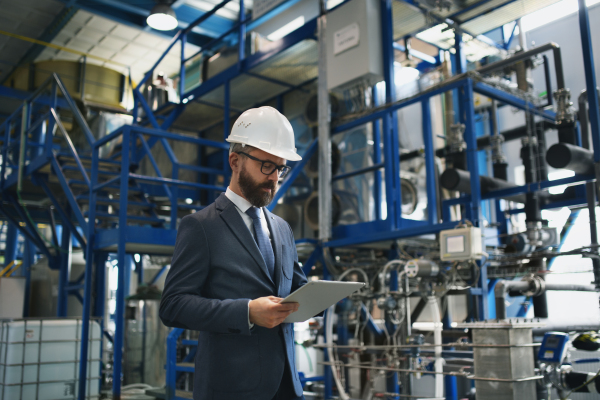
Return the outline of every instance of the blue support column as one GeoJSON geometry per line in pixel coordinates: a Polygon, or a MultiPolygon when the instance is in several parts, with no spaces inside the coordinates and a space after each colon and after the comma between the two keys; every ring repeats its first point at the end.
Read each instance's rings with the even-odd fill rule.
{"type": "Polygon", "coordinates": [[[118,285],[116,297],[115,326],[113,367],[113,397],[119,398],[121,393],[121,380],[124,334],[124,325],[125,299],[129,286],[129,277],[131,273],[131,258],[126,253],[127,212],[128,190],[128,173],[130,141],[130,129],[125,129],[123,133],[122,156],[122,173],[120,185],[119,233],[118,251],[117,255],[118,275],[118,285]]]}
{"type": "Polygon", "coordinates": [[[245,15],[245,9],[244,0],[239,0],[239,14],[238,19],[239,19],[238,42],[238,63],[240,67],[240,70],[242,70],[241,66],[245,58],[246,31],[246,24],[244,23],[245,15]]]}
{"type": "Polygon", "coordinates": [[[71,267],[72,245],[72,236],[68,226],[67,228],[64,223],[61,227],[61,238],[59,260],[59,273],[58,294],[57,313],[57,317],[66,317],[68,310],[68,294],[67,287],[69,284],[71,267]]]}
{"type": "MultiPolygon", "coordinates": [[[[94,254],[95,274],[95,297],[93,311],[93,316],[103,318],[105,313],[106,291],[106,262],[108,258],[108,253],[102,252],[97,252],[94,254]]],[[[104,326],[104,321],[102,321],[102,325],[104,326]]]]}
{"type": "MultiPolygon", "coordinates": [[[[95,146],[92,150],[92,159],[90,183],[90,190],[87,232],[86,253],[86,263],[84,279],[84,291],[82,321],[82,330],[80,348],[79,383],[78,390],[78,400],[86,400],[86,391],[88,359],[89,332],[92,292],[92,276],[94,257],[94,249],[96,201],[96,193],[92,190],[98,181],[99,159],[99,149],[95,146]]],[[[124,134],[123,145],[123,158],[128,158],[128,144],[125,140],[124,134]]],[[[128,129],[126,131],[128,139],[128,129]]],[[[127,193],[126,191],[121,193],[127,193]]]]}
{"type": "MultiPolygon", "coordinates": [[[[43,145],[45,141],[46,129],[46,122],[40,124],[37,128],[33,130],[31,141],[34,145],[35,144],[43,145]]],[[[35,158],[43,153],[43,147],[33,147],[33,145],[30,149],[30,160],[35,158]]]]}
{"type": "Polygon", "coordinates": [[[187,33],[184,31],[181,36],[180,60],[179,96],[180,104],[183,100],[183,98],[185,91],[185,80],[186,76],[185,72],[185,47],[187,40],[187,33]]]}
{"type": "MultiPolygon", "coordinates": [[[[389,223],[389,229],[393,230],[399,228],[401,221],[401,195],[400,184],[398,131],[397,112],[393,111],[384,115],[382,120],[385,160],[386,201],[387,207],[387,219],[389,223]]],[[[392,0],[381,0],[382,38],[383,54],[384,76],[386,87],[386,103],[392,103],[395,99],[394,59],[393,36],[392,7],[392,0]]]]}
{"type": "MultiPolygon", "coordinates": [[[[453,73],[458,74],[466,73],[467,64],[463,46],[462,34],[459,29],[455,29],[455,44],[454,46],[455,50],[454,61],[453,65],[454,69],[453,73]]],[[[459,115],[455,122],[465,123],[465,109],[464,105],[466,100],[463,95],[463,91],[459,89],[454,91],[453,92],[455,114],[459,115]]]]}
{"type": "Polygon", "coordinates": [[[579,0],[579,20],[581,37],[586,81],[587,95],[589,106],[589,118],[591,127],[594,155],[594,160],[596,163],[600,162],[600,116],[595,69],[589,21],[588,9],[584,0],[579,0]]]}
{"type": "Polygon", "coordinates": [[[23,314],[24,318],[29,317],[29,310],[31,287],[31,267],[35,261],[36,248],[31,240],[26,239],[24,244],[23,263],[20,268],[22,277],[23,275],[26,279],[25,293],[23,314]]]}
{"type": "Polygon", "coordinates": [[[464,134],[467,147],[467,165],[470,172],[471,193],[470,212],[472,223],[476,226],[480,226],[481,220],[481,195],[479,175],[479,163],[477,151],[475,124],[474,117],[475,113],[473,101],[473,82],[469,77],[463,86],[459,89],[463,102],[463,106],[465,122],[465,132],[464,134]]]}
{"type": "Polygon", "coordinates": [[[467,70],[467,63],[464,51],[462,33],[458,27],[455,31],[455,43],[454,45],[455,49],[456,69],[456,73],[459,74],[465,73],[467,70]]]}
{"type": "Polygon", "coordinates": [[[427,201],[428,223],[432,225],[438,223],[437,195],[435,169],[435,152],[432,134],[430,103],[429,98],[421,102],[422,107],[423,135],[425,154],[426,178],[427,201]]]}
{"type": "Polygon", "coordinates": [[[11,262],[16,260],[17,249],[18,243],[18,233],[19,235],[18,229],[15,224],[11,223],[12,222],[7,222],[7,227],[5,248],[4,259],[4,267],[8,266],[11,262]]]}

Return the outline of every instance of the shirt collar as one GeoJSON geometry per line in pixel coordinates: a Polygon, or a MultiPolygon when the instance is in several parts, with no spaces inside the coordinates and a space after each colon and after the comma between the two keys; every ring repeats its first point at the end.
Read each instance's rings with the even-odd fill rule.
{"type": "Polygon", "coordinates": [[[230,200],[234,203],[234,205],[244,213],[251,207],[252,207],[252,204],[244,198],[233,192],[228,186],[225,194],[228,198],[230,200]]]}

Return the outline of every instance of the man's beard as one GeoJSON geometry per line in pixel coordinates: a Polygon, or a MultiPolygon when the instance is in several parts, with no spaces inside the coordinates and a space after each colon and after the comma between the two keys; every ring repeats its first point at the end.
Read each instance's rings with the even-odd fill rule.
{"type": "Polygon", "coordinates": [[[239,176],[238,184],[239,184],[241,191],[245,198],[254,206],[259,208],[268,205],[273,199],[277,189],[278,184],[277,182],[269,181],[259,184],[248,174],[244,166],[243,166],[239,176]],[[263,188],[272,189],[268,192],[264,191],[263,188]]]}

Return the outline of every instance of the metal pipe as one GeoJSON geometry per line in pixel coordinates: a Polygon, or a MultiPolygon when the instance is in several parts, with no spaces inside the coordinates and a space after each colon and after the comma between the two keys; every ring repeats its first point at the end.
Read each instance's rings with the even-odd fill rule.
{"type": "Polygon", "coordinates": [[[594,156],[593,152],[582,147],[566,143],[557,143],[550,147],[546,153],[546,160],[548,164],[554,168],[561,169],[567,169],[573,171],[578,174],[591,175],[595,174],[594,161],[594,156]]]}
{"type": "Polygon", "coordinates": [[[327,240],[331,237],[332,221],[332,171],[331,167],[332,159],[332,153],[330,134],[330,112],[329,95],[327,87],[327,65],[326,32],[327,18],[324,13],[318,18],[318,50],[319,54],[318,71],[318,119],[319,175],[319,238],[323,240],[327,240]]]}
{"type": "Polygon", "coordinates": [[[561,380],[568,390],[570,390],[575,393],[600,393],[600,373],[568,371],[564,373],[561,380]]]}
{"type": "Polygon", "coordinates": [[[551,283],[547,283],[537,276],[531,279],[519,281],[512,281],[502,280],[498,281],[494,289],[496,302],[496,318],[501,319],[507,319],[505,301],[505,296],[511,292],[531,292],[533,297],[542,295],[547,291],[581,291],[592,292],[596,291],[595,285],[573,284],[551,283]]]}
{"type": "MultiPolygon", "coordinates": [[[[444,171],[440,178],[440,182],[441,186],[448,190],[457,191],[469,194],[471,193],[470,172],[452,168],[449,168],[444,171]]],[[[509,189],[516,187],[514,184],[500,179],[487,176],[479,176],[482,194],[484,194],[494,190],[509,189]]],[[[501,197],[507,200],[523,203],[525,202],[525,196],[521,194],[501,197]]]]}
{"type": "Polygon", "coordinates": [[[520,52],[509,58],[495,62],[479,68],[476,71],[482,74],[498,70],[526,59],[543,52],[553,50],[554,62],[558,89],[564,89],[565,87],[564,74],[562,66],[562,61],[560,47],[558,44],[551,42],[527,51],[520,52]]]}

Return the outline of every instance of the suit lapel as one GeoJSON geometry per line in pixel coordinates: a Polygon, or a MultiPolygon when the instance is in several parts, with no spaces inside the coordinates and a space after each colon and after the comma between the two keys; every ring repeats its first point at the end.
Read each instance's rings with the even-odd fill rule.
{"type": "Polygon", "coordinates": [[[273,215],[270,211],[265,208],[263,208],[267,221],[271,235],[273,245],[275,260],[274,273],[276,293],[279,297],[279,291],[281,279],[282,271],[282,236],[280,231],[279,224],[275,220],[273,215]]]}
{"type": "Polygon", "coordinates": [[[234,204],[222,193],[216,200],[217,209],[221,210],[220,216],[225,222],[243,246],[251,255],[256,262],[266,278],[271,282],[274,282],[269,275],[265,262],[253,237],[243,220],[234,204]]]}

